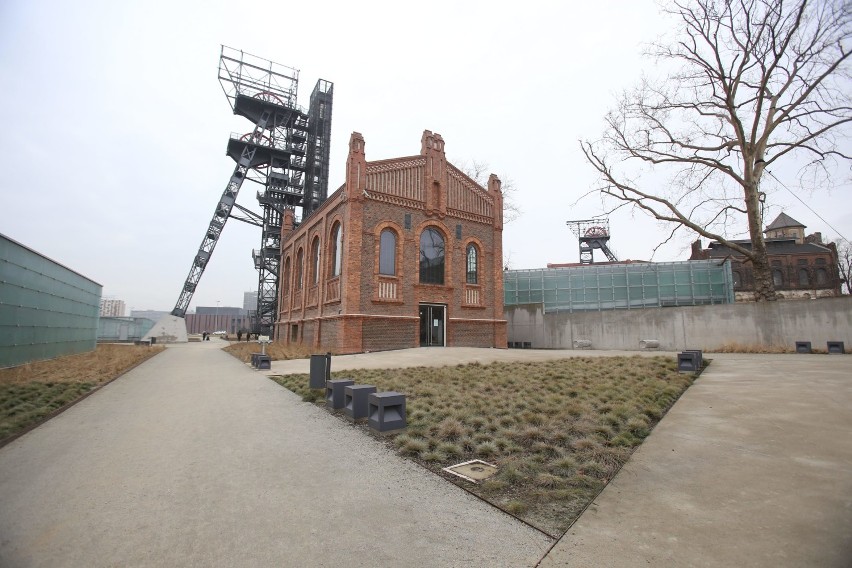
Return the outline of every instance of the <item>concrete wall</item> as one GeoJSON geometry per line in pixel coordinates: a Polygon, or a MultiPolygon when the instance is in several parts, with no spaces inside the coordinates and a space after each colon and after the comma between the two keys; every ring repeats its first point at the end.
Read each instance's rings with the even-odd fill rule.
{"type": "Polygon", "coordinates": [[[619,310],[574,313],[544,314],[541,306],[531,305],[506,308],[509,342],[531,342],[533,348],[572,348],[574,340],[591,340],[593,349],[639,350],[640,340],[659,339],[661,350],[703,349],[710,350],[729,344],[794,347],[796,341],[811,341],[814,348],[826,349],[826,341],[844,341],[847,348],[852,348],[852,296],[811,300],[702,306],[619,310]]]}

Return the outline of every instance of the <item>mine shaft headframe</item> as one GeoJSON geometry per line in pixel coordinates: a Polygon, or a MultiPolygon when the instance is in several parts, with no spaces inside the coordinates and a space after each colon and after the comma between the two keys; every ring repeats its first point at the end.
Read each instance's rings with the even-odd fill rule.
{"type": "Polygon", "coordinates": [[[608,218],[594,218],[596,219],[576,220],[572,220],[566,221],[566,224],[578,238],[586,237],[588,233],[599,236],[609,236],[609,222],[608,218]]]}
{"type": "Polygon", "coordinates": [[[610,262],[617,262],[617,258],[607,245],[610,236],[609,223],[608,218],[595,218],[597,219],[575,220],[566,221],[566,223],[579,240],[579,256],[581,264],[594,264],[593,253],[594,249],[600,249],[605,255],[610,262]]]}
{"type": "Polygon", "coordinates": [[[235,109],[237,95],[264,100],[289,108],[298,109],[297,97],[299,70],[222,45],[219,64],[219,81],[232,109],[235,109]]]}

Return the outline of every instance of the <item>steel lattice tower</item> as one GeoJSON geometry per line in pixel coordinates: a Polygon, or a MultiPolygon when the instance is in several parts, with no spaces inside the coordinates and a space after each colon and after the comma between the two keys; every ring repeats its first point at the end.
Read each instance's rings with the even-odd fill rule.
{"type": "Polygon", "coordinates": [[[232,134],[227,145],[227,153],[237,165],[221,197],[172,314],[183,318],[227,219],[231,217],[261,227],[261,247],[252,251],[253,262],[259,273],[257,310],[253,316],[252,332],[271,336],[277,314],[278,283],[280,258],[280,235],[283,211],[300,207],[305,218],[327,198],[333,84],[321,79],[316,83],[308,112],[297,105],[298,70],[223,46],[219,63],[219,80],[234,114],[247,118],[255,127],[247,134],[232,134]],[[236,203],[239,190],[246,179],[261,185],[257,198],[262,211],[260,215],[236,203]]]}
{"type": "Polygon", "coordinates": [[[610,262],[617,262],[617,259],[613,252],[607,246],[610,236],[608,219],[605,218],[578,220],[567,221],[566,223],[577,236],[579,240],[579,252],[580,264],[594,264],[593,253],[594,249],[600,249],[605,255],[610,262]]]}

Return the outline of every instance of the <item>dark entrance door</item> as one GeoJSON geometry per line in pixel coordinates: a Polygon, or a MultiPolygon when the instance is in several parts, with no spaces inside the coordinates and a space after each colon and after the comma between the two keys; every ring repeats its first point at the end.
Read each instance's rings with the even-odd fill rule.
{"type": "Polygon", "coordinates": [[[419,308],[420,320],[420,346],[445,346],[445,317],[446,307],[443,305],[429,304],[421,304],[419,308]]]}

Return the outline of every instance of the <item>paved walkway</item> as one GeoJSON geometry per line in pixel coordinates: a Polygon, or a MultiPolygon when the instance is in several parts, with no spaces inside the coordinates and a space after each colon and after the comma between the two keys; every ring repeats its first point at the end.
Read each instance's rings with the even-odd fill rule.
{"type": "MultiPolygon", "coordinates": [[[[0,449],[0,566],[536,566],[578,566],[851,566],[852,559],[852,356],[804,356],[713,355],[714,363],[684,395],[618,475],[566,535],[548,552],[553,541],[448,483],[387,451],[383,444],[323,410],[300,402],[297,397],[219,350],[221,343],[214,341],[172,347],[39,428],[0,449]]],[[[398,367],[498,360],[612,355],[616,352],[452,349],[419,349],[333,358],[333,370],[360,367],[398,367]]],[[[274,363],[273,372],[308,372],[307,360],[274,363]]]]}
{"type": "MultiPolygon", "coordinates": [[[[852,568],[852,356],[792,355],[708,354],[713,363],[679,400],[613,481],[541,562],[540,567],[576,567],[695,566],[727,568],[732,566],[852,568]]],[[[437,350],[433,348],[335,357],[331,369],[425,366],[461,363],[641,354],[636,352],[466,349],[437,350]]],[[[308,372],[307,361],[274,362],[274,373],[308,372]]]]}
{"type": "Polygon", "coordinates": [[[642,566],[703,567],[793,567],[852,568],[852,356],[804,355],[725,355],[713,355],[713,364],[680,399],[613,480],[541,563],[542,568],[604,566],[613,568],[642,566]]]}
{"type": "Polygon", "coordinates": [[[219,341],[173,346],[40,427],[0,449],[0,567],[33,567],[179,566],[228,567],[265,566],[321,567],[354,566],[533,566],[552,543],[550,539],[451,484],[388,451],[383,443],[299,398],[219,349],[219,341]]]}

